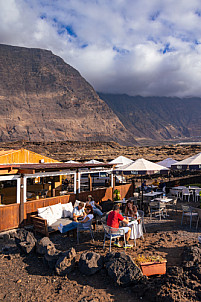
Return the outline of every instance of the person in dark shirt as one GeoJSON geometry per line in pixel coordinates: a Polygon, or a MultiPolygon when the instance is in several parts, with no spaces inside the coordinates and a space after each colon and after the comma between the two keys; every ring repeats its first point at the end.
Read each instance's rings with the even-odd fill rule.
{"type": "MultiPolygon", "coordinates": [[[[125,248],[130,248],[134,246],[128,243],[130,236],[131,232],[131,228],[127,226],[128,227],[119,227],[119,222],[121,221],[127,224],[129,223],[129,219],[128,218],[124,218],[119,212],[120,211],[120,207],[119,205],[115,205],[113,211],[110,212],[107,219],[107,225],[113,228],[120,228],[124,229],[125,232],[126,242],[125,248]]],[[[116,239],[114,245],[118,247],[122,247],[121,246],[118,239],[116,239]]]]}
{"type": "Polygon", "coordinates": [[[141,190],[146,191],[147,189],[147,187],[146,180],[144,180],[141,186],[141,190]]]}

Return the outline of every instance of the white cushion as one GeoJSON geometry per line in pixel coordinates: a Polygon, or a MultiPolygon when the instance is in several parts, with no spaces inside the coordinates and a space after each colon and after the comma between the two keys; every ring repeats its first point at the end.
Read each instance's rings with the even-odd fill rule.
{"type": "Polygon", "coordinates": [[[73,214],[73,207],[72,202],[68,202],[70,203],[62,204],[63,216],[65,218],[70,217],[68,218],[72,218],[73,214]]]}
{"type": "Polygon", "coordinates": [[[86,204],[86,203],[78,200],[76,200],[74,206],[74,208],[78,206],[80,202],[81,203],[82,202],[84,205],[84,209],[86,204]]]}
{"type": "Polygon", "coordinates": [[[39,208],[38,211],[38,216],[42,218],[47,220],[47,222],[48,226],[54,223],[54,221],[55,223],[57,219],[53,216],[52,212],[49,206],[47,207],[39,208]]]}
{"type": "Polygon", "coordinates": [[[54,217],[56,220],[62,218],[63,211],[62,208],[62,204],[60,203],[58,204],[57,204],[50,206],[50,208],[54,217]]]}

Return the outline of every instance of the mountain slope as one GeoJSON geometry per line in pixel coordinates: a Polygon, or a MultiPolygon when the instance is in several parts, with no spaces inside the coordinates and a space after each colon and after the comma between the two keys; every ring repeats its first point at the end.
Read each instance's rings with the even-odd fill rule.
{"type": "Polygon", "coordinates": [[[31,49],[4,45],[0,45],[0,109],[0,141],[13,141],[17,140],[40,141],[72,140],[91,141],[116,141],[120,143],[127,144],[135,143],[133,136],[125,128],[118,118],[104,101],[102,101],[92,87],[79,73],[79,72],[63,61],[60,57],[53,55],[50,51],[38,49],[31,49]]]}
{"type": "Polygon", "coordinates": [[[176,137],[196,137],[201,136],[201,98],[190,98],[182,99],[174,97],[148,97],[121,95],[99,93],[99,95],[111,108],[116,114],[127,129],[134,135],[137,140],[146,139],[163,140],[168,139],[172,139],[176,137]]]}

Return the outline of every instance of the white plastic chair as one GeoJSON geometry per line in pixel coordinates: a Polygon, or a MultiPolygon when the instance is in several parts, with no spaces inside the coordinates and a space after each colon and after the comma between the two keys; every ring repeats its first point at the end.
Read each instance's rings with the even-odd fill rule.
{"type": "Polygon", "coordinates": [[[195,202],[198,202],[200,200],[201,196],[201,189],[196,189],[195,192],[195,202]]]}
{"type": "Polygon", "coordinates": [[[183,205],[182,206],[182,210],[183,210],[181,222],[181,226],[183,223],[183,218],[185,217],[189,217],[190,219],[190,228],[191,230],[192,222],[193,217],[198,217],[198,221],[199,219],[199,217],[197,212],[195,212],[195,209],[191,207],[183,205]]]}
{"type": "Polygon", "coordinates": [[[146,233],[146,229],[144,223],[144,211],[140,210],[138,210],[138,213],[140,217],[142,222],[142,226],[144,231],[144,233],[146,233]]]}
{"type": "Polygon", "coordinates": [[[166,205],[164,205],[160,202],[156,201],[152,201],[149,203],[150,209],[150,216],[152,219],[152,214],[155,214],[155,217],[159,217],[161,221],[161,217],[164,216],[162,217],[166,216],[164,214],[164,210],[166,213],[166,207],[163,207],[166,205]]]}
{"type": "Polygon", "coordinates": [[[116,239],[122,237],[124,238],[124,243],[126,247],[125,231],[124,229],[118,228],[113,228],[109,226],[105,225],[107,224],[102,223],[104,230],[104,235],[103,250],[105,247],[105,242],[106,238],[109,238],[110,239],[110,243],[109,252],[111,252],[111,243],[113,239],[116,239]]]}
{"type": "Polygon", "coordinates": [[[78,223],[77,228],[77,244],[79,244],[79,239],[80,231],[90,231],[91,237],[93,242],[94,240],[94,238],[92,228],[92,219],[91,219],[85,223],[78,223]]]}
{"type": "Polygon", "coordinates": [[[191,195],[189,191],[190,190],[186,188],[182,190],[182,197],[183,201],[185,201],[187,197],[188,203],[190,200],[190,195],[191,195]]]}
{"type": "Polygon", "coordinates": [[[198,217],[196,227],[196,231],[198,228],[198,224],[200,219],[201,221],[201,209],[198,209],[197,207],[196,212],[198,213],[198,217]]]}

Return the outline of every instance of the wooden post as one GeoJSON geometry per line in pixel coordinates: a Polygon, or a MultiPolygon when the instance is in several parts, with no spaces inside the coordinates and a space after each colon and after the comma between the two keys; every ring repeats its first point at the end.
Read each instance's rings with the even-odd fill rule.
{"type": "Polygon", "coordinates": [[[51,197],[55,197],[55,180],[53,180],[55,179],[51,180],[51,197]]]}
{"type": "Polygon", "coordinates": [[[21,228],[24,224],[24,179],[22,174],[20,181],[20,201],[19,216],[19,225],[21,228]]]}
{"type": "Polygon", "coordinates": [[[92,178],[90,173],[89,172],[88,177],[89,191],[92,191],[93,190],[92,185],[92,178]]]}
{"type": "Polygon", "coordinates": [[[133,177],[132,182],[133,195],[134,197],[135,189],[135,179],[133,177]]]}

